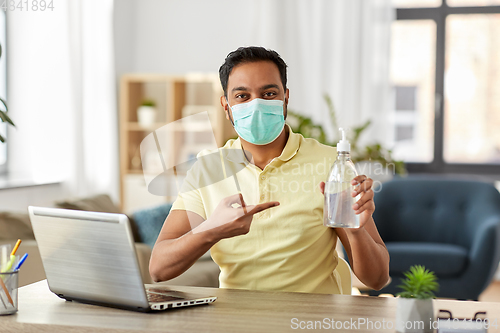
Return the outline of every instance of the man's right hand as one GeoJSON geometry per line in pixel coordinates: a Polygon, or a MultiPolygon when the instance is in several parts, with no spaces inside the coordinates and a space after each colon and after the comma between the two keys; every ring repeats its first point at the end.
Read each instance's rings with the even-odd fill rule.
{"type": "Polygon", "coordinates": [[[165,281],[180,275],[190,267],[219,240],[249,233],[253,215],[269,208],[277,206],[279,202],[269,202],[252,206],[246,206],[241,193],[225,198],[221,201],[208,219],[204,221],[202,217],[196,213],[184,210],[171,210],[162,228],[152,252],[150,263],[150,274],[155,282],[165,281]]]}
{"type": "Polygon", "coordinates": [[[241,194],[236,194],[222,199],[209,218],[197,227],[192,230],[193,234],[196,233],[208,231],[217,239],[228,238],[248,233],[254,214],[261,212],[265,210],[279,205],[279,202],[268,202],[256,205],[247,206],[241,194]]]}

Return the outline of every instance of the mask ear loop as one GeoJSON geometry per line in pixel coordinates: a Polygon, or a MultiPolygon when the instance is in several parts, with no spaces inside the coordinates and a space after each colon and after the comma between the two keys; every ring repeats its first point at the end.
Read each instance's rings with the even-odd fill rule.
{"type": "Polygon", "coordinates": [[[286,120],[288,113],[286,99],[286,88],[285,91],[283,103],[283,110],[287,109],[286,110],[284,117],[284,120],[286,120]]]}
{"type": "MultiPolygon", "coordinates": [[[[250,164],[251,162],[248,158],[242,146],[242,152],[245,157],[246,161],[247,160],[250,164]]],[[[234,129],[235,125],[234,127],[234,121],[233,121],[231,116],[228,110],[228,115],[231,123],[234,129]]],[[[227,97],[225,97],[228,107],[231,109],[232,112],[232,109],[227,99],[227,97]]],[[[236,185],[239,186],[239,185],[240,184],[236,185]]],[[[236,181],[237,183],[237,180],[236,181]]],[[[239,187],[238,188],[239,190],[239,187]]]]}
{"type": "MultiPolygon", "coordinates": [[[[228,109],[228,113],[229,119],[234,129],[234,122],[228,109]]],[[[228,106],[231,111],[232,111],[232,109],[230,105],[226,96],[225,97],[226,101],[228,106]]]]}

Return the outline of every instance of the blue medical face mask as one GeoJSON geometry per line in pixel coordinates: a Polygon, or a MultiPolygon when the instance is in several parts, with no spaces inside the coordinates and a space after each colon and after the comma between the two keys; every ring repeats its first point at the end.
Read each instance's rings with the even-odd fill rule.
{"type": "Polygon", "coordinates": [[[243,140],[256,145],[265,145],[270,143],[277,139],[283,129],[285,124],[283,110],[284,101],[280,100],[266,100],[256,98],[249,102],[245,103],[237,104],[232,107],[228,104],[232,112],[233,119],[232,123],[237,133],[243,140]]]}

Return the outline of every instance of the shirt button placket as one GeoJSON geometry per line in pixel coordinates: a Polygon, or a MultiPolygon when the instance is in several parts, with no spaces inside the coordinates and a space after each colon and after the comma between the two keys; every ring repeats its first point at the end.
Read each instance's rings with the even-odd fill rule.
{"type": "Polygon", "coordinates": [[[260,203],[264,202],[265,196],[265,195],[264,191],[265,187],[263,183],[263,181],[265,178],[266,177],[261,174],[259,176],[259,189],[260,199],[260,203]]]}
{"type": "MultiPolygon", "coordinates": [[[[268,201],[268,196],[266,193],[267,186],[265,185],[266,176],[261,173],[260,176],[259,186],[260,198],[260,202],[262,203],[268,201]]],[[[262,212],[260,214],[261,219],[262,218],[267,218],[269,217],[268,212],[268,210],[266,210],[262,212]]]]}

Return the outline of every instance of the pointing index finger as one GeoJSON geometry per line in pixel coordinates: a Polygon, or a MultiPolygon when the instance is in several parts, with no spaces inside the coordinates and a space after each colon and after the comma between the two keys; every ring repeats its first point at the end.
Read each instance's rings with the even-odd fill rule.
{"type": "Polygon", "coordinates": [[[280,203],[276,201],[272,202],[268,202],[259,204],[252,207],[246,214],[251,215],[253,215],[260,212],[265,210],[279,205],[280,203]]]}
{"type": "Polygon", "coordinates": [[[247,210],[246,205],[244,201],[243,197],[241,193],[239,193],[239,194],[241,201],[241,205],[243,209],[245,215],[246,213],[247,215],[247,210]]]}

